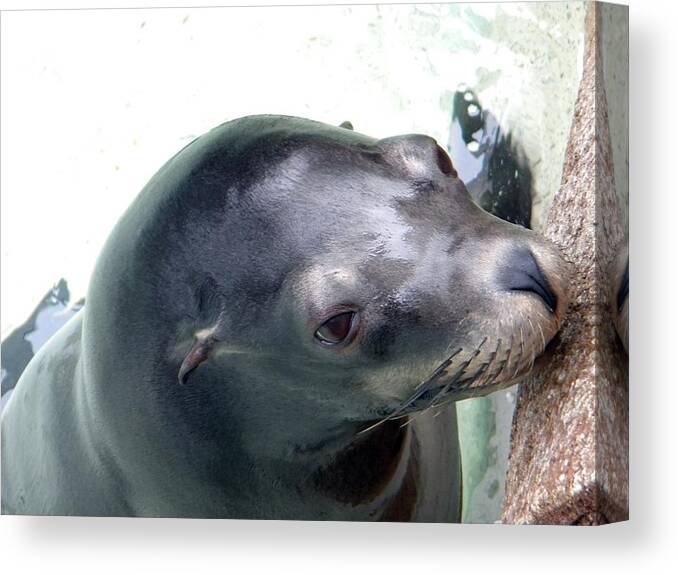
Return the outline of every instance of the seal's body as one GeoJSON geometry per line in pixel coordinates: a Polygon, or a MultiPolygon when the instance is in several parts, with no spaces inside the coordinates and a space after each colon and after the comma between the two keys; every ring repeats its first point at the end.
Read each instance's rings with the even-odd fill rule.
{"type": "MultiPolygon", "coordinates": [[[[3,512],[38,515],[206,517],[304,519],[456,521],[459,513],[459,466],[454,409],[447,406],[445,417],[427,418],[401,429],[398,421],[375,429],[370,437],[353,437],[351,449],[337,449],[335,459],[318,447],[318,453],[285,453],[282,448],[277,457],[260,457],[238,444],[238,427],[227,422],[211,422],[210,397],[188,399],[183,421],[164,425],[145,425],[159,419],[161,407],[146,401],[131,406],[112,390],[112,398],[122,409],[110,419],[89,401],[79,359],[82,340],[82,313],[56,335],[47,347],[41,349],[28,367],[20,385],[3,422],[3,512]],[[204,430],[190,430],[194,424],[204,430]]],[[[258,433],[275,444],[276,429],[263,424],[258,433]]]]}
{"type": "Polygon", "coordinates": [[[188,145],[156,174],[115,227],[96,264],[85,307],[30,361],[2,415],[2,504],[4,513],[306,519],[452,521],[459,519],[459,460],[453,400],[497,390],[526,372],[557,329],[566,305],[563,264],[553,249],[530,232],[491,217],[473,204],[448,158],[430,137],[415,135],[377,140],[344,129],[296,118],[257,115],[224,124],[188,145]]]}

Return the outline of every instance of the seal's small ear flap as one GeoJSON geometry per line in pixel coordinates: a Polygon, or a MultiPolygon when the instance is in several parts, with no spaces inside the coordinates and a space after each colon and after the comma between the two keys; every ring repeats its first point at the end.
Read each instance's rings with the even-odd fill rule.
{"type": "Polygon", "coordinates": [[[181,365],[178,375],[179,384],[183,384],[187,383],[189,375],[201,364],[209,358],[216,342],[213,336],[197,334],[196,339],[194,343],[181,365]]]}
{"type": "Polygon", "coordinates": [[[354,129],[352,123],[349,121],[345,121],[341,123],[339,127],[353,131],[354,129]]]}

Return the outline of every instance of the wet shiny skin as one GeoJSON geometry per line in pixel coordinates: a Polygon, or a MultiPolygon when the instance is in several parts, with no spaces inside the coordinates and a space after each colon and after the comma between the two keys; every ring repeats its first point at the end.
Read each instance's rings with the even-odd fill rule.
{"type": "Polygon", "coordinates": [[[407,428],[392,425],[414,393],[434,381],[445,389],[444,401],[492,391],[525,373],[556,330],[566,305],[565,269],[556,251],[533,233],[492,217],[476,206],[430,137],[413,135],[377,140],[343,129],[295,118],[264,116],[240,119],[218,127],[181,151],[155,175],[114,229],[97,263],[84,310],[31,361],[3,417],[3,508],[14,513],[311,519],[455,521],[459,512],[459,466],[454,413],[449,404],[437,406],[445,416],[420,415],[433,402],[419,402],[407,428]],[[559,302],[553,312],[538,294],[506,284],[503,271],[521,249],[531,252],[559,302]],[[329,318],[351,310],[356,318],[344,345],[324,345],[315,335],[329,318]],[[386,429],[400,437],[374,461],[374,470],[364,468],[386,429]],[[351,496],[359,480],[370,481],[351,496]],[[56,473],[65,483],[48,482],[56,473]],[[328,487],[327,477],[343,478],[328,487]],[[364,430],[381,420],[379,429],[364,430]]]}

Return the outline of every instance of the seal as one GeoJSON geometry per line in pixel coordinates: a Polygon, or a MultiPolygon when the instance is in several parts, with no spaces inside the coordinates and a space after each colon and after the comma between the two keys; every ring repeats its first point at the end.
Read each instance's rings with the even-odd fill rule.
{"type": "Polygon", "coordinates": [[[556,249],[531,231],[495,218],[474,204],[446,154],[431,137],[416,134],[379,139],[305,119],[280,116],[252,116],[225,123],[189,144],[159,170],[116,224],[97,261],[83,308],[40,350],[26,368],[2,415],[2,505],[4,514],[424,521],[458,521],[460,508],[460,466],[453,401],[500,389],[526,373],[557,331],[567,305],[567,270],[556,249]]]}

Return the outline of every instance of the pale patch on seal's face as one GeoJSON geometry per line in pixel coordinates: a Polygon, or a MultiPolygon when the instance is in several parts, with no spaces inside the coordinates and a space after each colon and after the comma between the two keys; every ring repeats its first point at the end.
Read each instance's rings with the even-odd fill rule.
{"type": "MultiPolygon", "coordinates": [[[[370,421],[403,415],[510,385],[527,373],[559,328],[567,305],[567,269],[554,247],[532,232],[492,217],[474,204],[446,154],[430,137],[415,135],[376,140],[335,128],[309,123],[290,133],[275,134],[270,154],[284,150],[243,193],[228,198],[229,217],[215,237],[228,233],[228,242],[237,247],[237,266],[227,256],[221,271],[212,265],[208,275],[227,278],[219,288],[222,304],[211,325],[196,326],[210,334],[214,361],[223,361],[223,369],[247,374],[253,391],[274,378],[281,409],[294,406],[346,420],[370,421]],[[220,346],[250,353],[219,354],[220,346]]],[[[260,153],[269,144],[260,142],[260,153]]]]}

